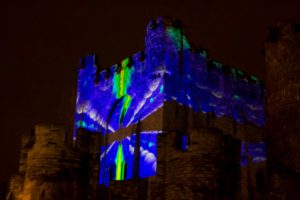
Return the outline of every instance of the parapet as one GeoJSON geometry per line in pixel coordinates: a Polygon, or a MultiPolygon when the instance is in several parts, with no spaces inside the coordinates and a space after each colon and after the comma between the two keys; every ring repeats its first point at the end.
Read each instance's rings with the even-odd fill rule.
{"type": "Polygon", "coordinates": [[[65,143],[67,143],[67,136],[66,127],[63,125],[40,124],[39,124],[35,126],[35,140],[34,147],[47,147],[53,145],[61,147],[65,146],[65,143]]]}
{"type": "Polygon", "coordinates": [[[57,177],[61,176],[64,173],[66,173],[66,168],[71,173],[70,176],[77,176],[76,173],[72,175],[72,172],[80,167],[80,158],[77,152],[76,152],[68,145],[67,140],[67,132],[65,126],[59,125],[40,124],[35,126],[35,142],[32,148],[28,153],[27,165],[26,178],[36,178],[44,175],[48,176],[50,175],[54,175],[57,177]]]}
{"type": "Polygon", "coordinates": [[[206,51],[199,51],[192,47],[183,31],[181,23],[175,20],[160,18],[151,21],[147,27],[147,34],[145,38],[145,50],[126,58],[106,71],[97,72],[98,70],[94,54],[83,59],[84,66],[79,70],[78,79],[78,85],[75,120],[77,128],[83,128],[93,132],[110,133],[142,121],[163,106],[166,101],[175,101],[179,104],[192,108],[194,112],[213,113],[218,117],[230,117],[238,123],[250,123],[260,127],[264,127],[264,88],[261,80],[252,75],[248,75],[236,68],[225,65],[215,60],[208,59],[206,51]]]}

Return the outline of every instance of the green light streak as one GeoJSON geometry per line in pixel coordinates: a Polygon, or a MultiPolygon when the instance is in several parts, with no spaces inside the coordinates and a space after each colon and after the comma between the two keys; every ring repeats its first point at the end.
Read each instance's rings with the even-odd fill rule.
{"type": "Polygon", "coordinates": [[[220,62],[214,61],[213,60],[213,64],[217,67],[215,68],[220,69],[222,68],[222,64],[220,62]]]}
{"type": "Polygon", "coordinates": [[[119,144],[117,153],[115,161],[116,167],[116,175],[115,180],[124,180],[125,163],[124,158],[122,144],[119,144]]]}
{"type": "Polygon", "coordinates": [[[130,106],[132,100],[131,96],[128,95],[124,98],[123,103],[123,107],[124,115],[125,115],[130,106]]]}
{"type": "Polygon", "coordinates": [[[183,49],[189,49],[190,47],[190,45],[188,41],[187,40],[186,36],[182,33],[181,29],[176,28],[172,27],[170,27],[167,29],[167,33],[168,35],[171,39],[176,45],[176,46],[179,50],[181,47],[181,38],[182,36],[183,49]]]}
{"type": "Polygon", "coordinates": [[[129,66],[129,58],[125,58],[121,63],[120,70],[119,70],[114,73],[113,82],[113,93],[115,94],[117,99],[123,98],[124,96],[122,109],[120,113],[119,123],[121,124],[125,115],[129,108],[132,100],[131,96],[127,95],[127,90],[128,88],[131,84],[131,75],[133,72],[133,67],[131,66],[129,66]]]}
{"type": "Polygon", "coordinates": [[[240,99],[239,95],[235,95],[231,98],[235,100],[236,100],[240,99]]]}
{"type": "Polygon", "coordinates": [[[128,66],[129,62],[129,58],[125,58],[121,63],[121,65],[123,68],[128,66]]]}
{"type": "Polygon", "coordinates": [[[114,74],[113,81],[113,93],[116,94],[116,98],[118,99],[122,97],[127,94],[127,90],[128,88],[131,84],[131,75],[133,71],[133,68],[129,66],[128,67],[129,62],[129,58],[125,58],[121,63],[121,68],[119,72],[115,72],[114,74]]]}
{"type": "Polygon", "coordinates": [[[125,116],[130,106],[132,100],[131,96],[127,95],[126,95],[123,100],[123,106],[122,108],[120,117],[119,122],[121,124],[123,120],[124,116],[125,116]]]}
{"type": "Polygon", "coordinates": [[[162,84],[160,87],[160,93],[163,93],[164,89],[164,85],[162,84]]]}
{"type": "Polygon", "coordinates": [[[77,127],[79,127],[86,128],[87,126],[86,122],[81,120],[80,120],[76,122],[77,127]]]}
{"type": "Polygon", "coordinates": [[[239,77],[241,77],[245,74],[240,70],[237,70],[237,75],[238,73],[239,77]]]}
{"type": "Polygon", "coordinates": [[[258,78],[252,75],[250,77],[253,81],[258,82],[258,78]]]}

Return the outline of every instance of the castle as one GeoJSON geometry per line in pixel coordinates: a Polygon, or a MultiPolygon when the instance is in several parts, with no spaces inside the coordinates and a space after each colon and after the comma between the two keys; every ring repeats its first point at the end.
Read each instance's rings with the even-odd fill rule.
{"type": "Polygon", "coordinates": [[[265,49],[267,74],[266,83],[266,95],[263,82],[255,76],[246,74],[239,69],[225,65],[215,60],[209,59],[206,50],[194,48],[187,39],[179,21],[166,18],[159,18],[148,23],[145,41],[145,51],[140,51],[108,69],[101,69],[97,64],[97,58],[94,54],[81,59],[78,77],[74,138],[70,137],[71,126],[44,124],[36,126],[34,132],[23,136],[19,172],[11,178],[7,200],[76,199],[138,199],[147,200],[205,199],[297,199],[300,173],[300,136],[296,135],[299,127],[298,123],[300,108],[299,104],[300,44],[299,26],[290,23],[280,24],[268,32],[265,49]]]}

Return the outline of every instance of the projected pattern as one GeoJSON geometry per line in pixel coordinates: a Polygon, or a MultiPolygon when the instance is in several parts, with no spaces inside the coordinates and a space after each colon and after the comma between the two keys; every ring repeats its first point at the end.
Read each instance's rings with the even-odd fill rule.
{"type": "Polygon", "coordinates": [[[248,158],[252,159],[253,164],[254,163],[258,163],[266,161],[266,145],[264,142],[252,143],[248,143],[244,141],[243,140],[241,147],[241,166],[247,166],[248,164],[248,158]]]}
{"type": "Polygon", "coordinates": [[[264,126],[263,96],[264,96],[262,84],[256,77],[247,75],[235,68],[224,65],[216,61],[208,61],[206,52],[193,49],[180,28],[173,27],[171,23],[160,18],[148,24],[147,31],[145,53],[141,52],[135,54],[130,58],[126,58],[119,64],[115,65],[106,71],[97,72],[97,68],[95,64],[95,57],[91,55],[83,59],[83,68],[79,69],[78,86],[78,94],[76,108],[76,126],[102,133],[113,132],[122,127],[126,127],[145,118],[162,106],[164,101],[173,101],[191,108],[196,112],[214,112],[217,117],[230,116],[239,123],[249,122],[260,126],[264,126]]]}
{"type": "Polygon", "coordinates": [[[113,132],[121,127],[126,127],[131,124],[143,119],[163,105],[163,78],[158,76],[151,76],[144,70],[144,61],[140,61],[142,58],[142,53],[138,53],[131,59],[127,58],[122,61],[121,65],[115,65],[108,71],[102,71],[98,76],[96,73],[96,67],[94,63],[94,56],[88,56],[85,60],[85,67],[79,71],[78,92],[78,96],[76,110],[76,126],[85,128],[89,130],[104,133],[109,132],[113,132]],[[94,80],[97,75],[100,81],[96,84],[94,80]]]}
{"type": "MultiPolygon", "coordinates": [[[[179,104],[191,108],[194,112],[213,113],[218,117],[227,116],[232,117],[237,123],[250,123],[260,126],[264,126],[264,116],[263,101],[264,93],[262,82],[254,76],[247,75],[238,69],[224,65],[214,60],[208,60],[206,51],[192,48],[181,28],[177,24],[163,18],[159,18],[149,23],[145,40],[145,51],[137,53],[106,70],[101,71],[97,68],[94,55],[87,56],[82,61],[78,76],[78,84],[75,119],[76,127],[85,129],[103,134],[114,132],[121,128],[141,121],[161,107],[165,101],[175,101],[179,104]]],[[[141,132],[140,158],[138,161],[134,161],[134,151],[136,136],[128,137],[121,142],[116,141],[101,150],[99,183],[108,185],[110,180],[125,180],[133,178],[134,163],[138,162],[138,176],[143,178],[156,174],[156,132],[141,132]]],[[[261,146],[257,149],[254,144],[248,144],[246,154],[242,145],[241,165],[247,165],[247,160],[242,159],[251,154],[253,163],[265,160],[265,148],[261,146]]],[[[183,151],[188,149],[187,139],[182,146],[183,151]]]]}
{"type": "Polygon", "coordinates": [[[139,149],[136,145],[136,134],[127,137],[120,142],[115,141],[107,147],[103,147],[101,152],[100,163],[100,172],[99,183],[102,184],[108,185],[110,180],[125,180],[132,179],[133,177],[134,164],[137,162],[139,169],[139,177],[144,178],[150,176],[156,175],[157,145],[157,134],[161,133],[161,131],[149,131],[140,133],[139,153],[138,160],[134,161],[135,149],[139,149]]]}

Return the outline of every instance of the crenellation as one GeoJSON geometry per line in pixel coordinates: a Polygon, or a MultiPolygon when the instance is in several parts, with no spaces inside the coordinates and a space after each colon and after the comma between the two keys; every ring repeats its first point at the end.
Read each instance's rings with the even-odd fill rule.
{"type": "Polygon", "coordinates": [[[67,140],[70,130],[67,126],[56,124],[37,124],[33,133],[23,136],[20,160],[19,172],[11,178],[8,199],[26,200],[49,199],[91,200],[98,199],[112,200],[119,199],[168,200],[201,199],[224,200],[230,199],[254,200],[299,197],[300,175],[299,138],[297,134],[299,128],[299,68],[300,58],[298,26],[291,24],[281,24],[270,30],[266,40],[266,61],[267,65],[266,92],[263,81],[253,75],[246,74],[239,69],[208,58],[206,50],[197,50],[189,42],[183,30],[182,24],[169,18],[160,17],[148,23],[144,50],[126,58],[109,68],[103,68],[95,55],[89,55],[82,59],[78,72],[77,93],[75,117],[75,130],[72,141],[67,140]]]}

